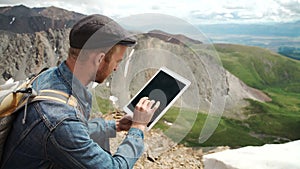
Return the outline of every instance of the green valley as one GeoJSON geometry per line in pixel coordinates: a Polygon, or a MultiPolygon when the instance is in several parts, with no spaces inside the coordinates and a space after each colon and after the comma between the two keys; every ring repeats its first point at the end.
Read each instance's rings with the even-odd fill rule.
{"type": "MultiPolygon", "coordinates": [[[[250,105],[244,109],[244,113],[249,117],[244,120],[238,120],[222,117],[218,126],[213,135],[207,141],[202,144],[197,143],[200,132],[207,117],[207,115],[199,112],[197,119],[192,129],[189,133],[181,142],[189,146],[220,146],[225,145],[233,147],[237,147],[249,145],[261,145],[267,143],[280,143],[292,140],[300,139],[300,61],[294,60],[288,58],[272,52],[268,50],[256,47],[226,44],[216,44],[215,47],[218,52],[223,64],[224,68],[236,76],[250,86],[261,90],[273,99],[271,102],[262,103],[248,99],[250,105]]],[[[163,118],[163,120],[171,121],[177,117],[173,108],[163,118]]],[[[165,130],[168,126],[161,122],[156,126],[165,130]]]]}

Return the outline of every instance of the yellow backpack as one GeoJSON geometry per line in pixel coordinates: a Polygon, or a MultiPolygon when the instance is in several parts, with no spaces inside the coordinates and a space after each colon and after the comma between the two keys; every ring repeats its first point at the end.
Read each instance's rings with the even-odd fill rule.
{"type": "Polygon", "coordinates": [[[36,101],[48,100],[65,103],[76,108],[78,107],[77,99],[73,96],[57,90],[40,90],[38,93],[32,89],[32,83],[39,76],[36,76],[28,80],[18,81],[14,82],[11,80],[0,86],[0,164],[4,148],[4,146],[14,120],[19,109],[24,108],[25,114],[23,119],[23,123],[25,123],[25,119],[27,111],[27,105],[36,101]]]}

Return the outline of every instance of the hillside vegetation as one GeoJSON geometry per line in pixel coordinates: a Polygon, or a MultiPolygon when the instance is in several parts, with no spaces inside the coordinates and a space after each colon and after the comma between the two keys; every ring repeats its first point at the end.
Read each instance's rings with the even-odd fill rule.
{"type": "Polygon", "coordinates": [[[218,52],[223,64],[224,68],[236,76],[243,81],[248,85],[260,89],[266,89],[272,87],[279,88],[287,92],[300,92],[300,62],[295,60],[284,57],[281,55],[272,52],[268,50],[257,47],[246,46],[225,44],[215,44],[215,47],[218,52]]]}
{"type": "MultiPolygon", "coordinates": [[[[219,123],[213,135],[205,142],[200,144],[198,140],[199,136],[207,118],[207,114],[199,112],[196,120],[191,130],[181,142],[183,144],[194,147],[206,147],[223,146],[238,147],[250,145],[262,145],[266,143],[280,143],[300,139],[300,61],[291,59],[258,47],[224,44],[216,44],[215,47],[218,52],[224,68],[236,76],[248,85],[261,90],[271,97],[273,101],[265,103],[247,99],[249,106],[245,107],[241,113],[245,114],[248,118],[241,120],[233,119],[222,116],[219,123]]],[[[155,127],[166,131],[170,126],[164,122],[174,122],[178,117],[179,109],[173,106],[162,118],[155,127]]],[[[98,98],[99,105],[109,105],[108,101],[98,98]]],[[[100,109],[107,113],[112,107],[105,106],[100,109]]]]}
{"type": "MultiPolygon", "coordinates": [[[[198,144],[198,138],[206,119],[207,115],[199,113],[194,126],[190,132],[182,142],[189,146],[214,146],[227,145],[233,147],[237,147],[249,145],[261,145],[267,143],[280,143],[292,140],[300,139],[300,61],[293,60],[280,55],[258,47],[254,47],[228,44],[216,44],[215,47],[218,52],[223,64],[224,68],[252,87],[260,89],[272,98],[271,102],[262,103],[257,101],[249,100],[250,105],[245,108],[244,113],[249,117],[244,120],[236,120],[222,117],[216,130],[212,136],[203,144],[198,144]]],[[[176,109],[170,109],[156,127],[166,129],[169,127],[161,121],[175,121],[177,114],[176,109]]]]}

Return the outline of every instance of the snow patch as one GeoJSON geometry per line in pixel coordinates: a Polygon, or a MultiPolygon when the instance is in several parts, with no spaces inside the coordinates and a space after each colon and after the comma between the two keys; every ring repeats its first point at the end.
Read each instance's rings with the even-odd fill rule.
{"type": "Polygon", "coordinates": [[[9,24],[11,24],[9,25],[13,24],[16,18],[14,17],[12,17],[12,19],[9,24]]]}
{"type": "Polygon", "coordinates": [[[267,144],[263,146],[249,146],[237,149],[226,150],[224,151],[211,154],[204,155],[203,158],[204,165],[204,169],[254,169],[271,169],[269,168],[276,169],[299,169],[300,167],[299,158],[300,160],[300,140],[296,141],[290,142],[283,144],[267,144]]]}

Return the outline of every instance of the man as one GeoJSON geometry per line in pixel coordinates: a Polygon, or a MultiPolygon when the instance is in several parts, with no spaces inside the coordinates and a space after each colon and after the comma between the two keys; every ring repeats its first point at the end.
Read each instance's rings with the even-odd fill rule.
{"type": "Polygon", "coordinates": [[[102,119],[96,119],[88,121],[91,108],[91,93],[85,88],[89,83],[93,81],[100,83],[104,81],[112,71],[116,70],[128,46],[135,44],[135,40],[128,37],[128,33],[119,25],[109,18],[101,15],[92,15],[83,18],[74,25],[69,35],[70,43],[69,54],[67,60],[55,68],[50,69],[40,75],[33,85],[33,87],[37,92],[46,89],[52,89],[62,91],[75,97],[79,104],[78,109],[63,103],[52,101],[45,101],[35,102],[27,106],[27,111],[21,110],[18,115],[14,123],[8,139],[5,146],[5,151],[3,155],[1,168],[21,169],[68,168],[87,168],[91,169],[102,168],[132,168],[134,164],[143,152],[143,133],[154,112],[159,106],[159,102],[151,101],[146,97],[142,98],[136,106],[134,114],[132,118],[132,124],[128,117],[124,117],[118,121],[105,121],[102,119]],[[113,156],[99,145],[103,144],[109,137],[115,136],[116,131],[128,130],[128,134],[113,156]]]}

